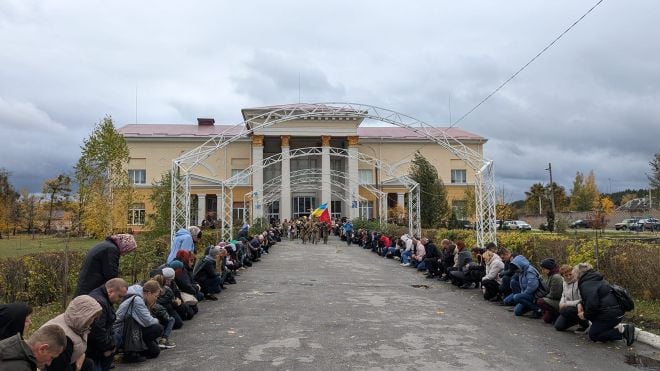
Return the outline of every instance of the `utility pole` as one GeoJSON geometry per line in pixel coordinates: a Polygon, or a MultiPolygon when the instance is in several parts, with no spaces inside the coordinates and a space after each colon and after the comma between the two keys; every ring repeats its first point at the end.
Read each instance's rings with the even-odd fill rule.
{"type": "Polygon", "coordinates": [[[545,170],[549,171],[550,182],[551,200],[551,205],[553,216],[553,220],[552,231],[555,231],[555,227],[556,223],[555,221],[557,216],[556,215],[555,205],[554,194],[554,186],[552,176],[552,170],[551,163],[549,163],[549,167],[545,170]]]}

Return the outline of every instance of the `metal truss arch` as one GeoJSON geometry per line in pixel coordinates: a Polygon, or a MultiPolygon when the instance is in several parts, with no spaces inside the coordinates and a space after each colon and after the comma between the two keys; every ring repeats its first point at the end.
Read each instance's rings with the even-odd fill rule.
{"type": "MultiPolygon", "coordinates": [[[[477,243],[482,246],[489,241],[496,242],[495,217],[495,197],[494,170],[492,161],[485,159],[482,154],[468,147],[458,139],[451,136],[447,129],[443,130],[407,115],[377,106],[354,103],[329,102],[312,104],[296,104],[273,107],[271,111],[250,118],[218,135],[211,138],[203,144],[173,160],[172,165],[172,214],[171,218],[172,236],[179,227],[184,227],[190,219],[190,172],[202,161],[216,151],[241,138],[245,138],[256,130],[263,129],[281,122],[307,118],[340,119],[369,119],[379,121],[410,130],[439,145],[465,162],[475,173],[475,199],[477,206],[477,243]]],[[[225,193],[223,184],[223,196],[225,193]]]]}

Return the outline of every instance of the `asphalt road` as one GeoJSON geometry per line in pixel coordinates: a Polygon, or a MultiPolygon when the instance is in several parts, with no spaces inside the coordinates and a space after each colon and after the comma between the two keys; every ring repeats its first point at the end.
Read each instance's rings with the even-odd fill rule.
{"type": "Polygon", "coordinates": [[[337,240],[331,240],[328,245],[302,245],[296,242],[286,242],[276,245],[270,254],[240,275],[237,283],[220,294],[219,302],[200,302],[200,314],[171,336],[178,345],[175,349],[164,350],[159,358],[137,365],[118,364],[118,370],[337,370],[349,369],[380,370],[447,370],[451,369],[548,370],[622,370],[635,368],[625,363],[626,355],[632,352],[652,352],[651,348],[637,343],[630,349],[623,343],[597,344],[572,333],[560,333],[540,320],[517,318],[504,307],[483,301],[479,290],[461,290],[449,284],[427,279],[413,269],[400,267],[397,261],[384,259],[356,246],[349,247],[337,240]]]}

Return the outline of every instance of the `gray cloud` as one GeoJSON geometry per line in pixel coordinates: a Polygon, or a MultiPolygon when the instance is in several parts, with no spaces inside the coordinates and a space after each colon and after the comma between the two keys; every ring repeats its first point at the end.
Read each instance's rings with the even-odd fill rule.
{"type": "MultiPolygon", "coordinates": [[[[0,149],[0,166],[11,170],[15,184],[37,190],[43,180],[71,167],[78,157],[80,144],[101,118],[110,113],[118,126],[136,121],[147,123],[192,123],[196,117],[209,116],[222,123],[239,123],[241,107],[298,102],[298,75],[304,102],[347,101],[371,104],[399,111],[436,125],[444,125],[468,111],[592,5],[566,0],[543,4],[520,0],[506,3],[421,1],[408,4],[390,1],[312,3],[292,0],[198,4],[167,1],[122,2],[9,0],[0,4],[0,136],[10,138],[0,149]]],[[[519,199],[532,183],[547,180],[546,164],[552,161],[557,181],[569,188],[576,171],[594,170],[602,191],[647,186],[648,162],[659,149],[660,85],[660,37],[655,31],[660,3],[650,0],[631,3],[605,2],[496,95],[458,125],[490,139],[485,154],[496,161],[498,184],[512,200],[519,199]]]]}

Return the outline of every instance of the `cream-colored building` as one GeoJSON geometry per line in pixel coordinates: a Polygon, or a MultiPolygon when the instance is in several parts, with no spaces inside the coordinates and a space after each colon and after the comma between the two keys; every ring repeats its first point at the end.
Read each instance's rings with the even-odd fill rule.
{"type": "MultiPolygon", "coordinates": [[[[219,201],[221,192],[218,183],[210,180],[226,180],[273,156],[281,155],[282,160],[265,167],[252,167],[249,176],[243,177],[233,189],[233,218],[235,222],[242,220],[248,204],[251,216],[283,220],[305,215],[322,203],[327,201],[333,216],[376,218],[381,214],[381,206],[375,191],[387,198],[387,209],[404,204],[406,186],[373,163],[383,163],[401,175],[407,174],[414,152],[419,151],[435,166],[447,189],[450,206],[461,211],[467,185],[474,185],[474,171],[450,151],[409,129],[393,126],[373,126],[360,118],[350,117],[343,118],[335,113],[332,118],[322,117],[309,117],[277,123],[241,137],[223,148],[216,151],[193,170],[196,176],[191,184],[191,224],[201,224],[203,219],[213,220],[220,214],[219,201]],[[300,156],[294,155],[306,148],[321,148],[318,153],[300,156]],[[332,148],[339,148],[349,156],[334,156],[332,148]],[[317,183],[309,176],[317,170],[319,178],[317,183]],[[275,187],[277,194],[271,193],[275,187]]],[[[242,128],[231,125],[217,125],[213,119],[198,119],[197,124],[172,125],[158,124],[128,124],[118,130],[125,138],[130,149],[129,176],[137,190],[136,202],[129,211],[129,223],[133,229],[140,230],[144,224],[146,215],[154,212],[148,200],[152,184],[171,169],[172,160],[198,147],[209,139],[222,133],[228,136],[239,134],[242,128]]],[[[440,132],[445,130],[448,135],[477,153],[482,153],[485,138],[454,127],[432,129],[440,132]]],[[[295,110],[298,105],[242,109],[243,118],[247,123],[276,108],[287,107],[295,110]]]]}

